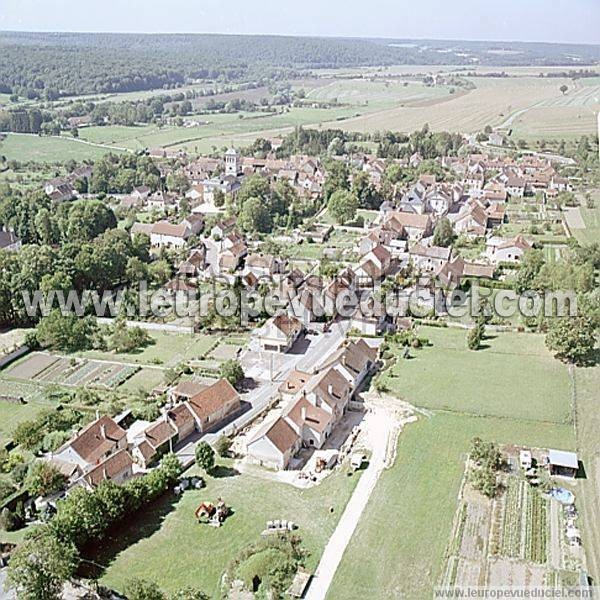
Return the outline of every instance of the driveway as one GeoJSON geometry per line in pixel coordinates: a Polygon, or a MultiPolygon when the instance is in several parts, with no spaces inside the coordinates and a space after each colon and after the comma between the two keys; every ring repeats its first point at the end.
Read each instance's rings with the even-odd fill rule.
{"type": "Polygon", "coordinates": [[[382,472],[386,466],[386,460],[388,445],[397,431],[396,424],[385,411],[376,410],[365,416],[365,421],[369,420],[368,426],[370,435],[372,454],[368,467],[361,477],[350,500],[347,505],[333,534],[329,540],[320,561],[305,598],[307,600],[324,600],[338,567],[376,484],[382,472]]]}
{"type": "Polygon", "coordinates": [[[291,371],[297,368],[309,372],[319,365],[339,347],[349,329],[350,321],[333,324],[331,330],[323,334],[307,335],[308,344],[300,342],[301,351],[294,353],[297,349],[293,347],[291,352],[286,354],[267,352],[253,352],[250,348],[241,358],[242,365],[249,376],[248,367],[252,366],[252,374],[258,386],[241,396],[242,401],[249,404],[252,408],[216,431],[194,438],[176,451],[184,464],[192,463],[198,441],[202,439],[211,443],[215,441],[222,435],[229,435],[234,431],[238,431],[252,422],[273,401],[277,394],[279,385],[287,378],[291,371]],[[259,371],[265,379],[255,377],[259,371]],[[273,365],[271,372],[271,360],[273,365]]]}

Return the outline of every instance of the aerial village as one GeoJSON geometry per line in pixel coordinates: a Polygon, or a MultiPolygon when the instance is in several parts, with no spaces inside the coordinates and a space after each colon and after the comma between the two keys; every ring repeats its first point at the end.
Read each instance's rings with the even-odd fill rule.
{"type": "MultiPolygon", "coordinates": [[[[396,434],[418,418],[408,403],[386,403],[385,386],[377,386],[378,376],[390,366],[389,344],[401,340],[405,359],[422,343],[414,328],[420,318],[446,323],[451,293],[481,283],[492,288],[517,268],[524,254],[540,244],[540,235],[570,235],[558,200],[573,189],[569,178],[558,173],[572,160],[533,153],[513,157],[490,135],[489,149],[427,161],[417,152],[403,159],[385,159],[361,152],[332,157],[348,174],[348,189],[358,177],[376,192],[384,186],[390,169],[418,169],[427,163],[435,167],[408,184],[396,181],[378,208],[360,210],[343,222],[323,209],[292,227],[260,236],[239,225],[234,207],[245,186],[261,181],[271,191],[282,182],[300,202],[321,204],[330,173],[319,157],[302,155],[277,158],[278,139],[270,140],[270,151],[261,159],[230,148],[220,157],[189,158],[184,152],[158,148],[149,152],[163,179],[183,181],[181,193],[137,184],[124,194],[109,194],[114,212],[136,216],[127,226],[132,239],[147,236],[152,260],[168,262],[170,274],[161,286],[166,305],[199,297],[216,323],[209,292],[229,287],[250,293],[271,291],[284,301],[275,314],[254,316],[239,334],[240,324],[212,324],[217,335],[242,339],[226,360],[236,367],[234,376],[192,364],[145,392],[150,401],[159,399],[159,416],[140,418],[127,406],[112,415],[100,411],[59,446],[38,456],[61,474],[66,483],[56,492],[28,500],[32,521],[43,511],[54,514],[62,499],[80,486],[92,492],[107,481],[122,485],[159,467],[164,455],[175,453],[184,470],[198,462],[198,446],[223,446],[236,471],[308,490],[321,484],[342,465],[357,473],[372,463],[376,478],[394,459],[396,434]],[[403,309],[392,315],[382,309],[381,293],[394,287],[406,310],[411,292],[418,290],[419,317],[403,309]],[[356,302],[336,311],[336,299],[343,292],[370,298],[376,309],[367,315],[356,302]]],[[[15,378],[105,386],[114,372],[103,373],[100,361],[61,358],[49,352],[10,356],[8,374],[15,378]]],[[[540,478],[537,464],[551,477],[574,479],[579,468],[578,455],[557,448],[503,448],[506,460],[530,479],[540,478]]],[[[66,176],[46,181],[43,192],[56,204],[94,197],[81,182],[93,177],[94,165],[82,165],[66,176]]],[[[188,316],[146,320],[131,317],[126,324],[183,338],[206,330],[206,317],[188,316]]],[[[207,497],[195,514],[218,526],[231,516],[226,498],[207,497]]],[[[16,231],[3,230],[0,243],[5,250],[16,253],[22,248],[16,231]]],[[[444,580],[455,584],[458,566],[467,560],[459,552],[450,558],[444,580]]],[[[287,522],[275,516],[265,524],[266,532],[294,529],[293,514],[287,522]]],[[[205,485],[202,476],[180,478],[175,493],[205,485]]],[[[304,595],[310,577],[299,570],[293,595],[304,595]]],[[[578,548],[582,542],[570,509],[568,536],[578,548]]],[[[120,385],[137,372],[130,364],[121,373],[120,385]]],[[[555,487],[553,493],[573,504],[573,495],[555,487]]],[[[467,493],[459,511],[470,511],[467,493]]],[[[465,519],[457,514],[458,529],[465,519]]]]}

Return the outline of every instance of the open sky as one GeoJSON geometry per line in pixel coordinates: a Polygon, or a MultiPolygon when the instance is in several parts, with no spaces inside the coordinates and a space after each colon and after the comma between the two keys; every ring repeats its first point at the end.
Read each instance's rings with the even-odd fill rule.
{"type": "Polygon", "coordinates": [[[405,38],[566,42],[600,44],[600,0],[409,0],[246,0],[0,0],[0,30],[60,31],[240,33],[405,38]]]}

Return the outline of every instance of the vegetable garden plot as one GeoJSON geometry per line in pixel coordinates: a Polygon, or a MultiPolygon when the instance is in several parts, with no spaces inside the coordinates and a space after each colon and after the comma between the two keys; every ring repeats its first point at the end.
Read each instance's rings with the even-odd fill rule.
{"type": "Polygon", "coordinates": [[[140,369],[140,367],[114,362],[104,362],[78,358],[58,357],[39,353],[33,355],[9,371],[9,375],[20,379],[24,379],[47,384],[57,384],[76,387],[85,386],[107,388],[115,388],[125,381],[140,369]]]}
{"type": "Polygon", "coordinates": [[[59,360],[57,357],[40,353],[34,353],[23,361],[16,364],[6,372],[11,376],[20,379],[32,379],[41,373],[59,360]]]}

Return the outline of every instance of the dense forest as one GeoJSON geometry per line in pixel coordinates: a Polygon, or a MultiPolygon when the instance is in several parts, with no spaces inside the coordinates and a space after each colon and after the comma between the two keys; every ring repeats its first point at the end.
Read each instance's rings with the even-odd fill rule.
{"type": "Polygon", "coordinates": [[[0,32],[0,92],[50,100],[66,95],[132,91],[176,87],[193,80],[214,80],[222,82],[237,82],[279,79],[293,77],[310,68],[326,68],[400,64],[566,65],[577,66],[596,63],[600,60],[600,46],[526,43],[458,42],[423,41],[411,43],[405,40],[369,40],[365,39],[191,34],[161,35],[119,34],[37,33],[0,32]]]}

